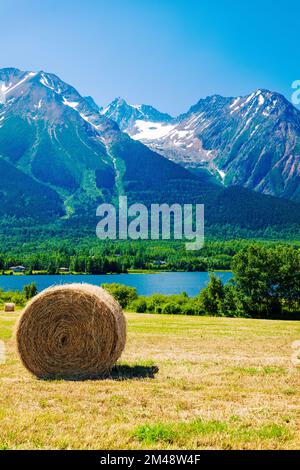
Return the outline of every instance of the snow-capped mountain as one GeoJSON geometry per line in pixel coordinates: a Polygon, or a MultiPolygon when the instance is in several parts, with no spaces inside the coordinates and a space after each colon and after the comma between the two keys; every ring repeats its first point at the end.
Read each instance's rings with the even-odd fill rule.
{"type": "MultiPolygon", "coordinates": [[[[2,83],[2,93],[6,99],[0,111],[1,121],[1,126],[3,126],[6,116],[13,114],[26,115],[26,117],[34,120],[38,120],[43,116],[47,116],[48,120],[55,122],[63,115],[58,113],[58,105],[63,105],[76,111],[81,118],[100,131],[107,130],[107,126],[114,130],[118,128],[113,122],[103,117],[100,113],[100,109],[91,97],[82,97],[75,89],[58,78],[56,75],[43,72],[24,72],[17,69],[10,68],[6,69],[0,69],[0,83],[2,83]],[[51,101],[51,109],[49,109],[49,101],[51,101]]],[[[60,109],[64,112],[64,107],[60,109]]]]}
{"type": "Polygon", "coordinates": [[[188,171],[150,150],[121,131],[115,121],[106,117],[91,97],[86,98],[81,96],[78,91],[55,75],[43,71],[37,72],[26,72],[16,69],[0,69],[1,102],[0,107],[0,213],[11,216],[43,218],[60,216],[69,219],[73,217],[86,217],[94,220],[96,207],[102,202],[111,200],[120,194],[125,194],[134,201],[155,202],[173,200],[182,203],[187,196],[201,200],[205,186],[204,182],[188,171]]]}
{"type": "MultiPolygon", "coordinates": [[[[130,202],[142,202],[148,206],[154,203],[204,203],[206,207],[206,226],[223,225],[253,230],[260,230],[272,226],[300,225],[300,212],[297,204],[262,195],[240,188],[225,188],[212,182],[202,174],[196,174],[155,152],[137,140],[139,134],[160,130],[160,135],[169,127],[168,137],[175,144],[183,138],[188,138],[188,134],[178,134],[174,139],[172,133],[182,131],[178,126],[188,126],[199,119],[195,132],[201,127],[200,109],[191,110],[189,115],[176,120],[148,106],[130,107],[119,100],[106,110],[100,109],[91,97],[83,97],[72,87],[53,74],[42,72],[26,72],[16,69],[0,69],[1,104],[0,108],[0,220],[29,220],[36,225],[69,221],[94,232],[97,220],[95,216],[97,206],[103,201],[115,201],[118,195],[127,195],[130,202]],[[120,126],[132,127],[133,139],[124,133],[113,119],[120,108],[128,113],[119,113],[120,126]],[[143,123],[147,122],[148,130],[143,129],[143,123]]],[[[240,102],[229,108],[234,112],[240,102]]],[[[202,140],[202,148],[208,148],[202,140]]]]}
{"type": "MultiPolygon", "coordinates": [[[[12,204],[12,214],[21,213],[25,216],[33,214],[39,218],[53,213],[68,217],[75,213],[84,202],[87,211],[108,192],[112,190],[115,180],[115,162],[109,151],[109,137],[115,133],[120,134],[117,124],[101,115],[93,101],[82,97],[76,90],[53,74],[42,72],[26,72],[16,69],[0,69],[0,81],[2,92],[2,103],[0,107],[0,163],[2,196],[9,197],[11,191],[4,190],[7,184],[6,173],[10,173],[14,183],[14,191],[22,194],[24,186],[28,190],[22,198],[27,202],[21,205],[16,198],[17,210],[12,204]],[[55,203],[55,211],[47,201],[50,196],[55,203]],[[44,209],[40,210],[44,195],[48,195],[44,201],[44,209]]],[[[1,209],[6,211],[11,204],[5,201],[1,209]]]]}
{"type": "Polygon", "coordinates": [[[155,121],[147,117],[140,117],[127,123],[119,109],[112,116],[133,139],[137,139],[169,159],[195,171],[206,169],[225,185],[240,185],[264,193],[300,201],[300,112],[280,94],[265,90],[257,90],[248,96],[235,98],[226,98],[216,95],[202,99],[186,113],[174,119],[155,121]]]}
{"type": "Polygon", "coordinates": [[[130,105],[122,98],[119,97],[114,100],[105,108],[101,108],[101,114],[117,122],[121,130],[123,130],[132,135],[138,127],[138,123],[141,122],[159,123],[163,122],[166,123],[174,120],[171,116],[165,113],[161,113],[150,105],[130,105]]]}

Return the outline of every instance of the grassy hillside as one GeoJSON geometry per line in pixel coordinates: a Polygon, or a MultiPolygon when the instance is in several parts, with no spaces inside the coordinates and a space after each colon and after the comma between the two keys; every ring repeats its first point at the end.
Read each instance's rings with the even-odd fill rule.
{"type": "Polygon", "coordinates": [[[96,381],[76,382],[37,380],[24,370],[16,356],[14,342],[11,336],[17,314],[9,315],[2,312],[0,316],[0,339],[5,341],[7,352],[7,363],[0,366],[0,448],[42,449],[131,449],[142,448],[165,449],[173,448],[224,449],[298,449],[300,445],[300,371],[291,362],[292,342],[300,338],[300,326],[298,322],[147,315],[128,313],[129,331],[127,346],[120,363],[108,379],[96,381]]]}

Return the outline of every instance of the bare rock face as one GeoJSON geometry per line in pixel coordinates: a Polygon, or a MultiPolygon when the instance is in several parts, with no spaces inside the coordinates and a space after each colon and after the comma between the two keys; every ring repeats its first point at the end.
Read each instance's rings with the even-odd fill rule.
{"type": "Polygon", "coordinates": [[[286,227],[295,224],[300,225],[299,206],[289,201],[263,195],[241,187],[241,185],[263,192],[297,199],[299,114],[282,96],[260,90],[246,98],[233,99],[216,96],[201,100],[184,115],[174,118],[145,105],[131,106],[119,98],[105,109],[98,106],[91,97],[82,97],[77,90],[53,74],[42,71],[30,72],[10,68],[0,70],[0,225],[5,219],[18,226],[26,220],[37,225],[69,222],[77,227],[87,227],[90,233],[94,233],[96,225],[96,208],[102,202],[116,201],[119,195],[127,195],[129,202],[142,202],[148,206],[154,203],[205,204],[206,226],[238,227],[245,230],[261,231],[271,226],[286,227]],[[225,185],[240,185],[233,188],[225,185]]]}
{"type": "Polygon", "coordinates": [[[227,98],[216,95],[201,100],[186,113],[176,118],[165,117],[157,111],[155,117],[147,112],[136,114],[136,108],[142,110],[143,106],[133,108],[122,100],[115,101],[103,111],[118,123],[123,131],[171,160],[197,172],[206,170],[225,186],[238,185],[267,194],[299,201],[300,199],[299,179],[300,175],[300,112],[280,94],[265,90],[258,90],[247,97],[227,98]]]}

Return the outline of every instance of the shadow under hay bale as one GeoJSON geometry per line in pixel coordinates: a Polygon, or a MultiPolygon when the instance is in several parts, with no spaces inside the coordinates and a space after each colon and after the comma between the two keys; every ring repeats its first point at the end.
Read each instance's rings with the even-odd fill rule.
{"type": "Polygon", "coordinates": [[[126,321],[120,305],[102,288],[86,284],[67,284],[47,289],[32,299],[25,309],[18,323],[16,335],[19,355],[25,367],[39,378],[46,379],[60,378],[73,380],[78,379],[98,377],[110,371],[120,356],[124,348],[126,340],[126,321]]]}
{"type": "Polygon", "coordinates": [[[76,376],[72,377],[71,376],[53,375],[52,376],[38,377],[42,380],[49,381],[101,381],[107,380],[122,381],[133,379],[131,380],[141,380],[147,378],[154,379],[159,370],[160,369],[156,366],[132,365],[118,364],[111,369],[111,370],[101,374],[95,375],[76,376]]]}
{"type": "Polygon", "coordinates": [[[136,365],[132,366],[123,364],[118,365],[118,363],[111,371],[108,376],[108,378],[115,380],[139,379],[149,378],[153,379],[160,369],[156,365],[150,366],[136,365]]]}

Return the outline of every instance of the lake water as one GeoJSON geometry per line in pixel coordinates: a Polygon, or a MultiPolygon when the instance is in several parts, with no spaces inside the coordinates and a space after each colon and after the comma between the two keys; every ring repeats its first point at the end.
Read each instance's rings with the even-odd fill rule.
{"type": "MultiPolygon", "coordinates": [[[[39,291],[53,285],[78,282],[84,282],[94,284],[99,286],[104,283],[118,283],[130,286],[135,287],[139,295],[150,295],[154,293],[169,294],[178,294],[184,291],[190,296],[194,296],[198,294],[200,290],[206,286],[209,279],[209,274],[205,272],[163,272],[155,274],[122,274],[100,275],[34,275],[28,276],[24,275],[12,276],[0,276],[0,287],[4,290],[22,290],[24,285],[35,282],[39,291]]],[[[232,275],[228,272],[216,272],[215,274],[219,276],[224,283],[228,281],[232,275]]]]}

